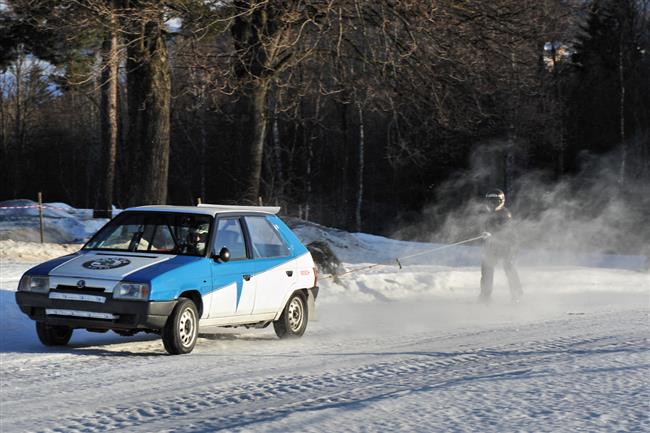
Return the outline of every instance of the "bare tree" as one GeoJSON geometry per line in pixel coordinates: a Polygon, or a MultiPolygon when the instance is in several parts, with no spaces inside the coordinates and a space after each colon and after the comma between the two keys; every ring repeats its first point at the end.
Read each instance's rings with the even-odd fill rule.
{"type": "Polygon", "coordinates": [[[100,110],[102,160],[102,176],[95,215],[99,217],[111,217],[112,213],[111,209],[114,202],[114,197],[118,135],[118,71],[120,60],[119,30],[118,15],[118,5],[116,0],[111,0],[108,5],[109,25],[102,46],[101,102],[100,110]]]}
{"type": "Polygon", "coordinates": [[[233,2],[234,8],[230,28],[235,50],[234,72],[236,77],[242,110],[241,122],[242,141],[249,164],[247,168],[245,198],[249,202],[257,202],[259,196],[264,144],[267,127],[268,93],[272,82],[282,71],[304,60],[312,50],[312,46],[303,44],[303,35],[309,31],[318,31],[318,18],[328,6],[327,2],[305,1],[295,0],[276,2],[271,2],[260,0],[237,0],[233,2]]]}
{"type": "Polygon", "coordinates": [[[167,45],[165,39],[164,6],[157,2],[132,0],[127,2],[125,9],[127,56],[126,66],[128,93],[128,126],[129,130],[127,163],[129,180],[132,188],[128,202],[133,205],[138,204],[164,204],[167,200],[167,196],[170,144],[170,112],[171,86],[167,45]]]}

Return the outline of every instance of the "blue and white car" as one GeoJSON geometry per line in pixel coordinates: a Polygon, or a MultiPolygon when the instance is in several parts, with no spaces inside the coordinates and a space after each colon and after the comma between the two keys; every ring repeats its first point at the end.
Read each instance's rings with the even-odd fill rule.
{"type": "Polygon", "coordinates": [[[318,293],[316,268],[308,250],[276,214],[280,208],[240,206],[201,205],[197,207],[169,206],[146,206],[127,209],[106,224],[77,253],[51,260],[34,267],[23,274],[16,296],[17,303],[22,311],[35,321],[38,337],[44,345],[66,345],[76,328],[99,332],[111,330],[127,337],[141,331],[159,333],[168,352],[172,354],[189,353],[194,347],[199,333],[215,332],[218,327],[265,327],[272,323],[279,338],[298,337],[304,333],[318,293]]]}

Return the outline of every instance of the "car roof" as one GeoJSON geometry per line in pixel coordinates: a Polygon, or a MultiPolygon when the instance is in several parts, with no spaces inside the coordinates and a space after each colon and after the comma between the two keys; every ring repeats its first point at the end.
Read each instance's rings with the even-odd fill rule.
{"type": "Polygon", "coordinates": [[[127,211],[140,211],[163,212],[177,212],[215,216],[215,215],[225,213],[253,213],[276,214],[280,211],[280,207],[250,206],[218,205],[210,204],[200,204],[197,206],[183,206],[161,205],[153,205],[133,207],[124,210],[127,211]]]}

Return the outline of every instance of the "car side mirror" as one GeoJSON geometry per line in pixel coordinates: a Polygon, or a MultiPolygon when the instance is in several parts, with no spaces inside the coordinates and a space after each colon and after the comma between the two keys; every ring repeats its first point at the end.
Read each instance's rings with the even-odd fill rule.
{"type": "Polygon", "coordinates": [[[218,255],[213,255],[213,259],[216,261],[225,263],[229,261],[231,257],[230,252],[227,247],[223,247],[220,251],[218,255]]]}

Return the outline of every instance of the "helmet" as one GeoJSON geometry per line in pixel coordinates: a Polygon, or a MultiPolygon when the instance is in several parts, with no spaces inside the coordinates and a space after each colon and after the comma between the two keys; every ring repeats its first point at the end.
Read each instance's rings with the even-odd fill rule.
{"type": "Polygon", "coordinates": [[[485,196],[487,206],[491,211],[495,211],[500,209],[504,207],[506,199],[503,191],[499,189],[494,189],[489,191],[485,196]]]}

